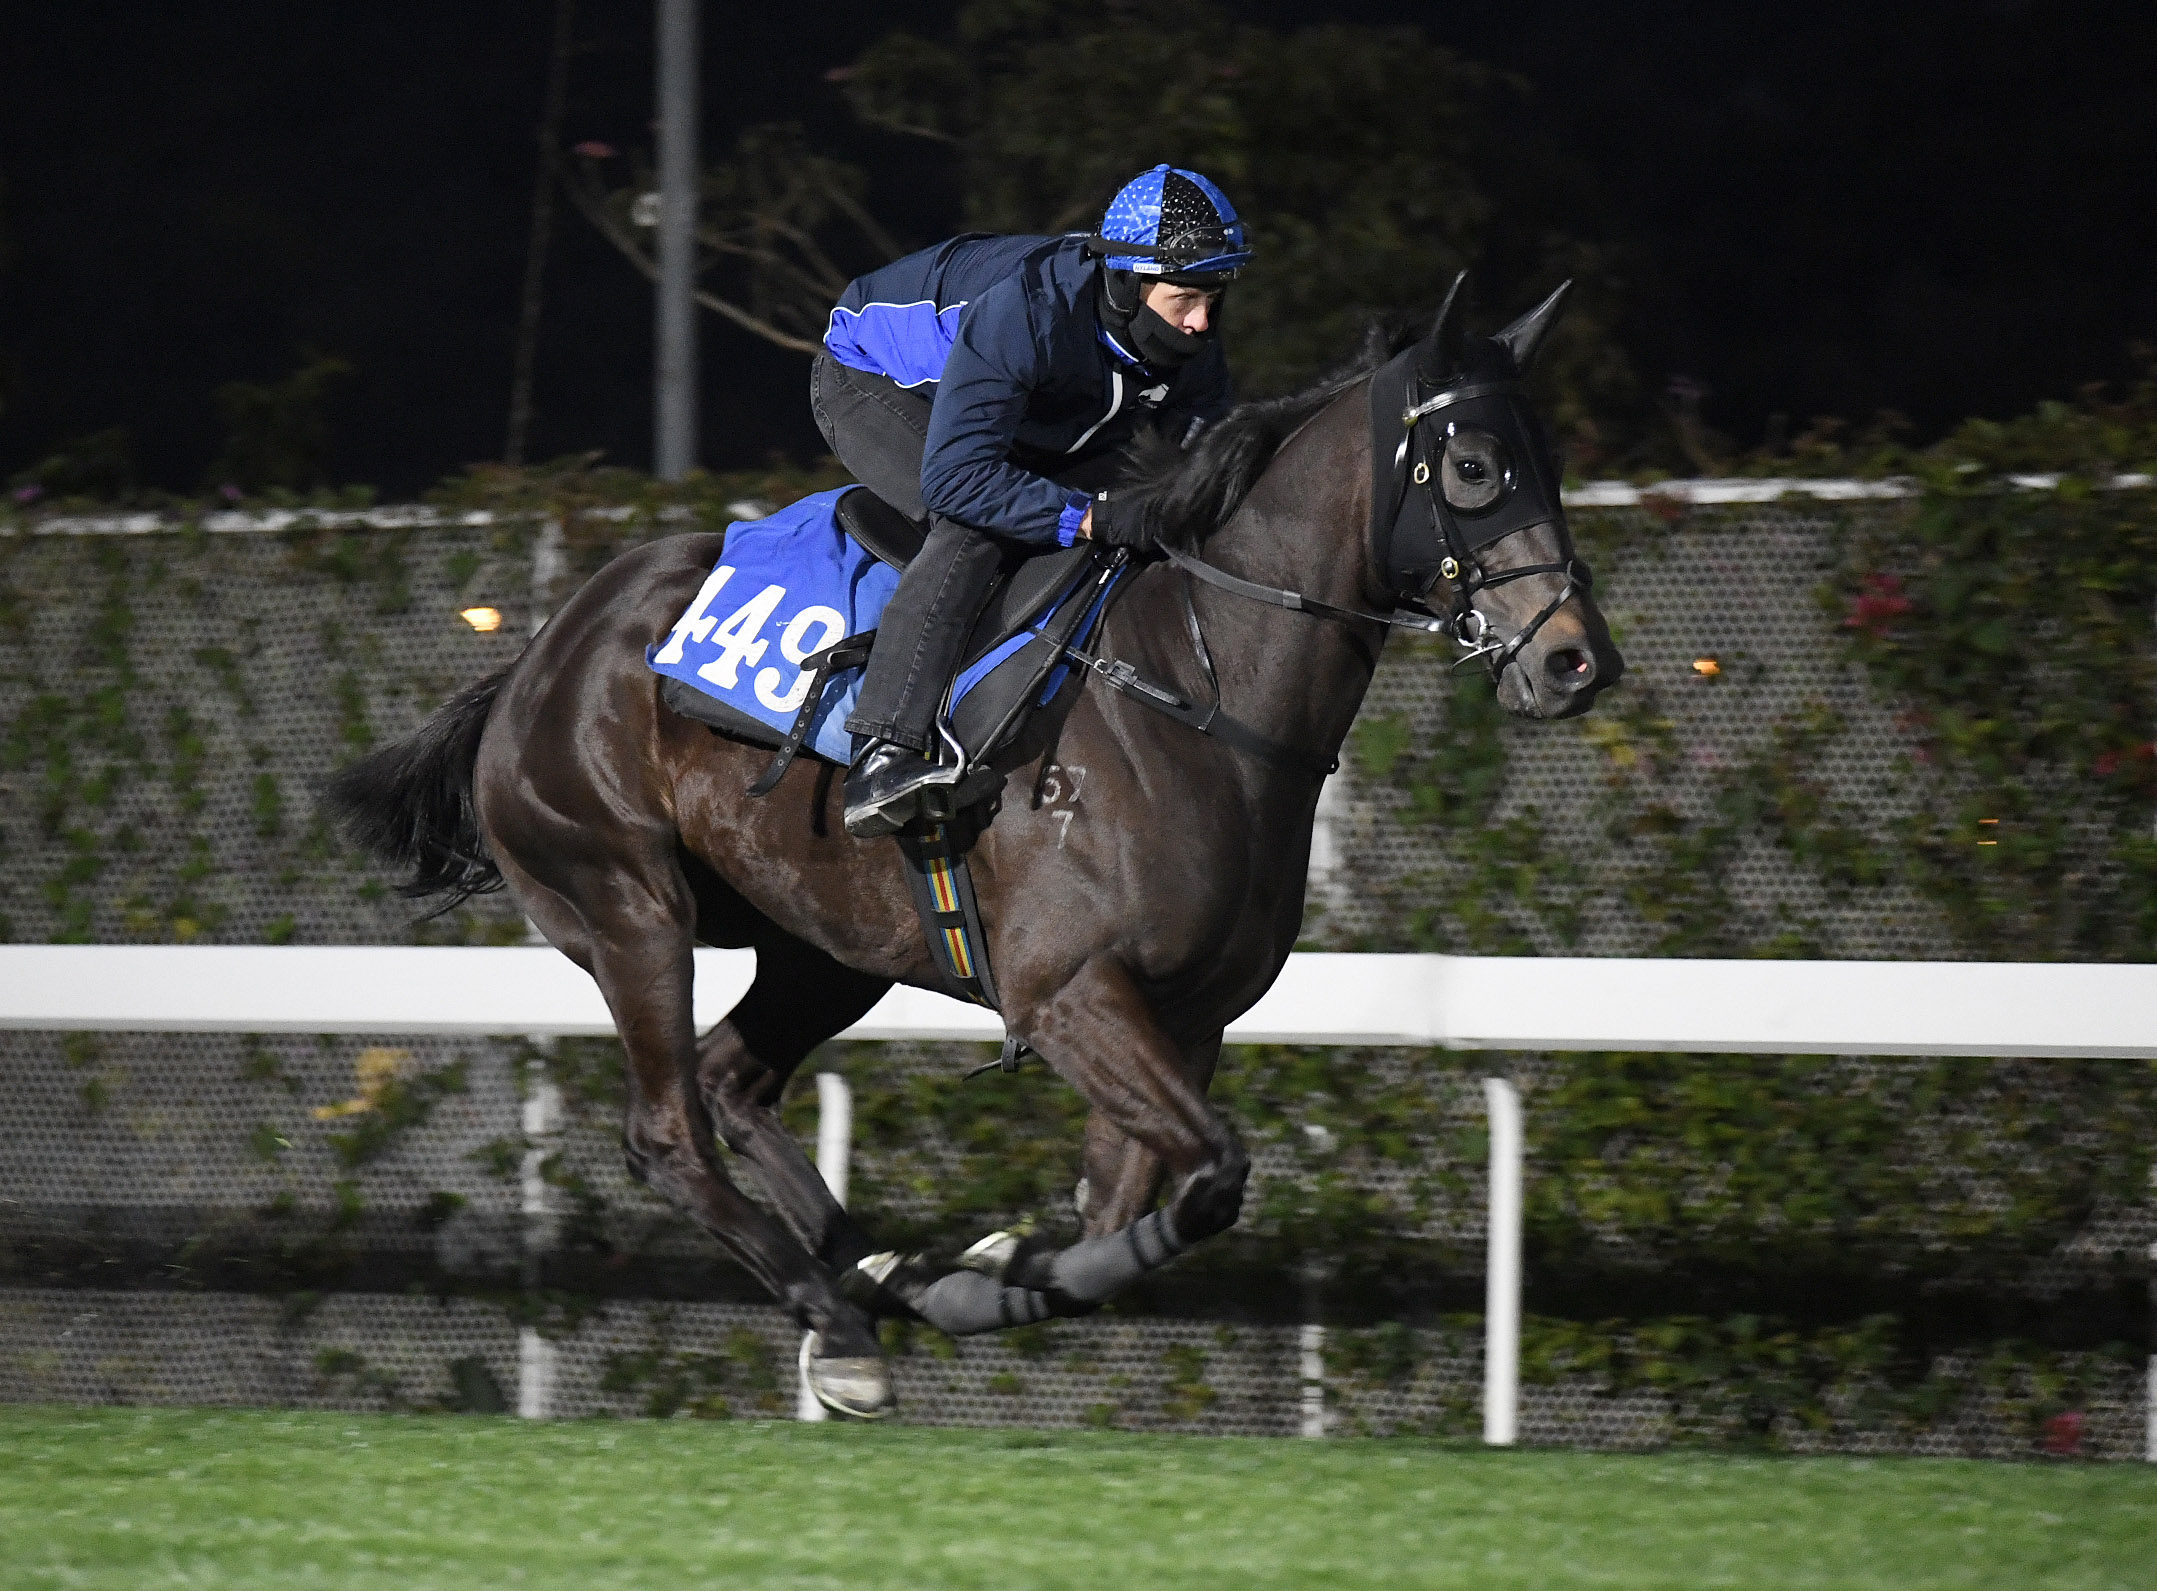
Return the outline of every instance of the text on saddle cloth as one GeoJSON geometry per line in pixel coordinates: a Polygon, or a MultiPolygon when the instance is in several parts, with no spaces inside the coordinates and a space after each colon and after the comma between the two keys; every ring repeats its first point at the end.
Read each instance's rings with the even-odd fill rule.
{"type": "MultiPolygon", "coordinates": [[[[898,573],[866,553],[839,525],[833,508],[843,488],[810,495],[762,519],[730,525],[721,557],[664,641],[646,652],[648,665],[751,721],[739,727],[753,737],[775,743],[790,731],[812,688],[813,672],[804,662],[843,638],[873,630],[898,583],[898,573]]],[[[843,725],[860,690],[861,674],[855,670],[831,676],[812,720],[806,748],[842,766],[850,760],[851,741],[843,725]]]]}
{"type": "MultiPolygon", "coordinates": [[[[861,688],[859,657],[828,671],[819,703],[809,703],[819,655],[841,640],[874,631],[899,577],[848,535],[834,509],[845,488],[812,495],[762,520],[731,524],[721,558],[663,642],[647,651],[647,665],[669,679],[669,704],[757,743],[783,745],[805,711],[810,715],[799,745],[830,762],[846,765],[853,749],[843,725],[861,688]],[[676,696],[685,687],[703,700],[685,706],[676,696]]],[[[1051,699],[1069,671],[1059,664],[1065,643],[1085,640],[1105,609],[1113,574],[1089,580],[1087,552],[1043,554],[1038,574],[1014,582],[983,614],[950,695],[949,715],[970,756],[986,757],[1031,708],[1051,699]]]]}

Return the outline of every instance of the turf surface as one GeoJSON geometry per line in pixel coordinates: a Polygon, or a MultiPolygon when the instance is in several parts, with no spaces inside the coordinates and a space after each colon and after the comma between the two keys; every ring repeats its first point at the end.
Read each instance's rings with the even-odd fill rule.
{"type": "Polygon", "coordinates": [[[286,1588],[825,1586],[1146,1588],[1159,1586],[1792,1587],[2150,1587],[2157,1584],[2157,1468],[1492,1451],[1404,1440],[1306,1442],[691,1422],[529,1424],[478,1417],[0,1408],[0,1586],[286,1588]]]}

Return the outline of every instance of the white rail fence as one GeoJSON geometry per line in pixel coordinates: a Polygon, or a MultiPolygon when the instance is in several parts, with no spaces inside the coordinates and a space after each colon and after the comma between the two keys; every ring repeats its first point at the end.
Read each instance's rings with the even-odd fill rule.
{"type": "MultiPolygon", "coordinates": [[[[1268,995],[1227,1030],[1228,1042],[1504,1050],[1641,1050],[1727,1053],[2157,1058],[2157,965],[1492,958],[1315,953],[1294,955],[1268,995]]],[[[596,985],[555,951],[543,948],[0,946],[0,1029],[440,1035],[606,1036],[614,1029],[596,985]]],[[[1485,1080],[1491,1142],[1485,1352],[1484,1441],[1507,1446],[1516,1440],[1524,1130],[1518,1093],[1506,1079],[1485,1080]]],[[[897,988],[841,1037],[859,1040],[1001,1040],[996,1014],[924,991],[897,988]]],[[[755,976],[751,951],[698,950],[695,1001],[699,1027],[721,1020],[755,976]]],[[[818,1166],[837,1198],[845,1202],[852,1108],[842,1079],[819,1075],[818,1166]]],[[[1314,1326],[1304,1333],[1305,1435],[1323,1435],[1322,1337],[1314,1326]]],[[[544,1413],[552,1358],[535,1336],[521,1360],[519,1412],[544,1413]]],[[[2157,1463],[2157,1354],[2148,1363],[2147,1458],[2157,1463]]],[[[543,1095],[526,1105],[534,1137],[552,1129],[543,1095]]]]}

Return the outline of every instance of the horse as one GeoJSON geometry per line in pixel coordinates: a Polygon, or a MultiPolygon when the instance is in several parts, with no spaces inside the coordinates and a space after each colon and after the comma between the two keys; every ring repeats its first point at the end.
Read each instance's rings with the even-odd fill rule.
{"type": "Polygon", "coordinates": [[[1427,334],[1374,345],[1344,370],[1290,397],[1245,404],[1191,442],[1139,467],[1162,505],[1163,559],[1136,563],[1093,639],[1095,651],[1002,761],[1002,805],[969,858],[1005,1027],[1086,1098],[1079,1240],[1064,1246],[997,1233],[953,1263],[884,1251],[836,1202],[775,1109],[796,1067],[899,983],[957,993],[925,941],[898,846],[846,835],[831,765],[797,761],[762,800],[748,793],[770,753],[667,710],[645,662],[721,555],[723,533],[674,534],[623,552],[566,601],[511,665],[455,695],[409,736],[346,768],[324,799],[360,847],[411,873],[402,892],[443,909],[504,886],[543,936],[597,981],[619,1032],[628,1074],[623,1146],[629,1171],[710,1233],[803,1327],[803,1374],[830,1408],[873,1419],[895,1406],[876,1319],[901,1314],[962,1334],[1080,1313],[1239,1218],[1249,1160],[1232,1127],[1206,1100],[1226,1026],[1269,989],[1298,935],[1316,806],[1393,626],[1445,631],[1494,674],[1500,703],[1515,716],[1553,720],[1584,712],[1623,667],[1565,527],[1554,452],[1520,385],[1565,289],[1493,336],[1465,332],[1458,280],[1427,334]],[[753,947],[755,981],[725,1019],[700,1037],[692,1021],[693,946],[753,947]],[[1109,685],[1109,657],[1188,702],[1212,693],[1223,733],[1202,734],[1109,685]],[[776,1213],[747,1198],[727,1172],[714,1139],[752,1166],[776,1213]],[[1425,501],[1421,560],[1400,550],[1417,505],[1425,501]],[[1408,402],[1371,401],[1389,379],[1408,402]]]}

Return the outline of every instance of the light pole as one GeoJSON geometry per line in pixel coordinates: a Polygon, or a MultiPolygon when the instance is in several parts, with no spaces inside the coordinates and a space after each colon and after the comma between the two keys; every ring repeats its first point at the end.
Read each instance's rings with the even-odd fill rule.
{"type": "Polygon", "coordinates": [[[658,0],[656,71],[659,131],[658,283],[656,309],[655,473],[663,480],[678,480],[695,465],[697,421],[697,332],[694,295],[698,162],[697,154],[699,0],[658,0]]]}

